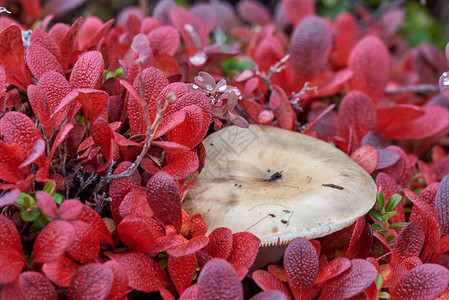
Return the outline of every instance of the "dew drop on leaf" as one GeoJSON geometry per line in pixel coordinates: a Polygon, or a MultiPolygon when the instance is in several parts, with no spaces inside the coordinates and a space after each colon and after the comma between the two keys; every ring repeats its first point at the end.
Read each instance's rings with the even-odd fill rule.
{"type": "Polygon", "coordinates": [[[444,72],[441,76],[439,80],[439,83],[440,89],[445,89],[449,88],[449,72],[444,72]]]}

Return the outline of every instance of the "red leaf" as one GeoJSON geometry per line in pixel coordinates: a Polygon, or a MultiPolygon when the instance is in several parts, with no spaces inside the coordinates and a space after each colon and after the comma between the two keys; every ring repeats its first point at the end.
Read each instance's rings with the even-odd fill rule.
{"type": "MultiPolygon", "coordinates": [[[[111,181],[109,188],[109,195],[111,198],[110,207],[111,205],[111,212],[114,220],[117,225],[122,218],[120,217],[119,210],[120,204],[127,193],[131,190],[140,186],[141,177],[137,169],[130,176],[120,179],[116,179],[111,181]]],[[[132,163],[126,161],[120,163],[114,171],[113,174],[118,174],[125,171],[130,167],[132,163]]]]}
{"type": "Polygon", "coordinates": [[[60,286],[65,287],[69,287],[71,281],[75,273],[78,268],[78,264],[71,259],[65,256],[60,256],[57,260],[49,262],[43,264],[42,268],[42,272],[54,283],[60,286]]]}
{"type": "Polygon", "coordinates": [[[380,39],[374,36],[367,36],[357,43],[351,52],[348,62],[348,66],[354,73],[350,81],[351,89],[362,91],[370,97],[376,105],[380,100],[384,92],[385,87],[388,81],[390,69],[390,58],[387,47],[385,45],[380,39]]]}
{"type": "Polygon", "coordinates": [[[279,107],[276,112],[279,123],[279,127],[285,129],[289,130],[293,130],[294,127],[295,129],[295,115],[292,107],[284,90],[280,87],[276,85],[273,85],[273,92],[274,92],[279,95],[280,101],[279,107]]]}
{"type": "Polygon", "coordinates": [[[114,243],[110,233],[104,221],[100,215],[93,209],[86,205],[83,205],[80,214],[77,215],[76,219],[84,222],[89,225],[91,229],[95,230],[97,234],[100,241],[108,243],[112,246],[114,246],[114,243]]]}
{"type": "Polygon", "coordinates": [[[371,146],[367,145],[357,148],[351,155],[351,159],[352,159],[363,168],[366,172],[370,174],[375,171],[378,164],[379,157],[379,153],[377,149],[371,146]]]}
{"type": "Polygon", "coordinates": [[[99,257],[100,253],[100,245],[97,232],[88,224],[82,221],[69,221],[73,227],[75,231],[75,237],[72,243],[66,250],[70,257],[79,262],[84,264],[91,262],[95,259],[99,257]]]}
{"type": "Polygon", "coordinates": [[[395,124],[401,124],[405,122],[409,122],[414,119],[424,115],[425,113],[422,108],[415,105],[405,104],[400,104],[394,106],[388,107],[384,107],[378,108],[377,112],[377,123],[376,128],[379,132],[383,130],[392,124],[398,126],[395,124]]]}
{"type": "Polygon", "coordinates": [[[413,269],[406,275],[402,279],[393,289],[390,294],[392,300],[397,299],[406,300],[411,299],[435,299],[445,291],[449,283],[449,270],[442,266],[434,264],[424,264],[413,269]]]}
{"type": "Polygon", "coordinates": [[[77,61],[73,67],[69,82],[72,88],[83,88],[98,89],[101,83],[104,65],[102,54],[98,51],[89,51],[81,56],[77,61]]]}
{"type": "Polygon", "coordinates": [[[253,0],[240,0],[237,4],[236,8],[238,12],[243,19],[251,24],[258,25],[266,25],[271,22],[271,15],[267,8],[261,3],[253,0]]]}
{"type": "Polygon", "coordinates": [[[25,55],[25,51],[23,45],[21,29],[15,25],[10,25],[1,31],[0,36],[0,43],[3,47],[0,47],[0,63],[4,66],[6,74],[6,81],[11,84],[12,84],[25,91],[28,85],[32,83],[30,73],[26,66],[25,55]]]}
{"type": "Polygon", "coordinates": [[[437,193],[435,199],[435,210],[439,220],[441,235],[444,236],[449,235],[449,177],[447,174],[441,182],[438,188],[437,193]]]}
{"type": "Polygon", "coordinates": [[[243,290],[239,277],[230,263],[223,259],[217,258],[213,258],[202,269],[198,278],[198,299],[210,300],[229,299],[244,299],[243,290]]]}
{"type": "Polygon", "coordinates": [[[24,254],[19,234],[16,227],[12,221],[2,214],[0,214],[0,249],[4,248],[9,247],[17,252],[21,257],[25,258],[25,254],[24,254]]]}
{"type": "Polygon", "coordinates": [[[355,44],[356,44],[359,37],[359,27],[356,19],[351,13],[347,12],[341,12],[335,20],[335,24],[336,34],[334,37],[334,48],[331,54],[331,61],[335,64],[341,67],[346,66],[351,51],[355,44]]]}
{"type": "Polygon", "coordinates": [[[149,205],[153,212],[155,217],[165,225],[173,224],[177,230],[180,230],[182,225],[181,204],[180,194],[178,185],[171,175],[170,175],[164,171],[160,171],[151,177],[146,187],[146,193],[149,205]]]}
{"type": "Polygon", "coordinates": [[[309,81],[321,72],[328,60],[331,47],[331,33],[329,28],[325,21],[321,18],[316,16],[311,16],[306,18],[297,26],[292,34],[291,41],[291,63],[294,71],[301,81],[300,85],[304,84],[304,82],[309,81]]]}
{"type": "Polygon", "coordinates": [[[157,55],[167,54],[171,56],[175,55],[180,45],[180,38],[178,30],[172,26],[161,26],[151,31],[148,35],[149,42],[154,54],[157,55]]]}
{"type": "MultiPolygon", "coordinates": [[[[58,45],[56,44],[54,39],[46,32],[44,28],[40,27],[35,27],[32,32],[30,36],[30,39],[31,45],[38,45],[44,48],[52,54],[55,58],[59,58],[60,56],[60,49],[58,45]]],[[[29,49],[31,48],[27,48],[27,52],[29,49]]]]}
{"type": "Polygon", "coordinates": [[[190,149],[194,148],[200,143],[205,136],[206,133],[204,129],[210,125],[203,118],[203,113],[199,106],[193,105],[181,108],[183,109],[181,110],[186,112],[185,120],[179,125],[167,133],[167,139],[174,142],[184,145],[190,149]]]}
{"type": "Polygon", "coordinates": [[[153,141],[152,144],[153,145],[157,146],[164,149],[165,150],[171,155],[175,156],[176,155],[183,152],[189,151],[189,148],[185,146],[174,142],[158,140],[159,141],[153,141]]]}
{"type": "Polygon", "coordinates": [[[115,141],[114,134],[109,125],[107,121],[100,117],[93,123],[91,131],[91,135],[96,144],[99,146],[104,157],[108,160],[110,155],[111,141],[115,141]]]}
{"type": "Polygon", "coordinates": [[[236,270],[238,274],[240,279],[243,279],[254,262],[258,252],[260,244],[260,239],[254,235],[248,232],[238,232],[233,234],[233,240],[232,251],[227,259],[236,270]]]}
{"type": "Polygon", "coordinates": [[[0,113],[3,113],[5,109],[6,105],[6,94],[7,96],[6,90],[7,92],[6,85],[6,75],[5,70],[3,66],[0,66],[0,113]]]}
{"type": "MultiPolygon", "coordinates": [[[[27,157],[29,156],[35,144],[41,137],[36,127],[33,122],[29,117],[22,113],[13,111],[5,113],[1,119],[0,124],[2,131],[3,139],[6,143],[11,144],[16,143],[21,146],[27,157]]],[[[38,166],[42,167],[44,164],[44,158],[42,155],[37,162],[38,166]]]]}
{"type": "MultiPolygon", "coordinates": [[[[77,35],[83,21],[83,17],[79,17],[72,25],[68,30],[64,31],[64,33],[60,32],[59,34],[63,34],[59,40],[58,38],[60,48],[61,58],[61,64],[64,70],[68,69],[69,61],[73,50],[77,35]]],[[[49,33],[53,38],[56,34],[55,30],[56,30],[57,26],[53,26],[49,33]]]]}
{"type": "Polygon", "coordinates": [[[169,284],[165,270],[155,261],[152,258],[145,254],[137,252],[127,252],[119,257],[118,261],[127,271],[129,281],[128,286],[133,289],[148,293],[148,292],[157,291],[159,288],[168,286],[169,284]]]}
{"type": "Polygon", "coordinates": [[[205,235],[207,231],[207,225],[205,221],[202,218],[201,214],[194,214],[196,215],[192,216],[191,221],[190,234],[192,237],[201,235],[205,235]]]}
{"type": "Polygon", "coordinates": [[[131,249],[136,251],[143,252],[149,252],[152,250],[154,243],[152,232],[152,228],[144,220],[131,216],[127,216],[129,217],[124,218],[117,227],[117,233],[120,239],[126,245],[131,249]]]}
{"type": "Polygon", "coordinates": [[[443,107],[432,105],[422,107],[423,115],[406,122],[397,122],[391,123],[382,130],[385,136],[390,139],[420,139],[430,137],[439,133],[449,126],[449,111],[443,107]]]}
{"type": "Polygon", "coordinates": [[[365,218],[364,216],[358,218],[354,225],[354,229],[353,229],[350,242],[346,250],[345,257],[349,258],[350,255],[353,248],[360,238],[363,232],[365,225],[365,218]]]}
{"type": "Polygon", "coordinates": [[[290,287],[295,298],[301,299],[302,295],[307,295],[312,287],[317,277],[318,271],[318,255],[312,243],[303,238],[294,238],[287,247],[284,254],[284,270],[290,287]]]}
{"type": "Polygon", "coordinates": [[[19,196],[20,194],[20,190],[18,189],[14,189],[6,193],[0,197],[0,208],[10,205],[14,204],[19,196]]]}
{"type": "Polygon", "coordinates": [[[377,275],[377,270],[372,264],[365,260],[361,259],[355,259],[351,261],[352,267],[337,277],[326,282],[323,288],[321,297],[328,297],[338,299],[346,299],[354,296],[362,292],[370,286],[374,281],[377,275]]]}
{"type": "Polygon", "coordinates": [[[289,22],[293,25],[294,29],[305,17],[315,14],[315,6],[312,0],[283,0],[282,3],[284,11],[287,17],[289,22]]]}
{"type": "Polygon", "coordinates": [[[19,167],[25,159],[25,155],[22,149],[19,145],[15,144],[11,145],[10,146],[2,141],[0,141],[0,179],[8,182],[15,183],[19,181],[24,179],[24,174],[19,169],[19,167]]]}
{"type": "Polygon", "coordinates": [[[172,176],[176,180],[181,180],[185,179],[198,169],[199,165],[199,159],[196,153],[191,151],[187,151],[176,155],[173,160],[168,163],[162,170],[166,172],[172,176]]]}
{"type": "Polygon", "coordinates": [[[375,107],[371,99],[365,94],[359,91],[351,91],[344,97],[339,109],[339,114],[338,112],[341,134],[347,140],[349,136],[349,128],[352,127],[355,131],[357,138],[361,141],[366,134],[375,128],[376,124],[376,114],[375,107]]]}
{"type": "Polygon", "coordinates": [[[57,211],[57,206],[55,201],[51,195],[46,192],[42,191],[36,191],[36,198],[39,209],[47,216],[51,218],[55,218],[57,211]]]}
{"type": "Polygon", "coordinates": [[[230,254],[232,249],[233,241],[233,236],[231,230],[228,228],[220,227],[212,231],[209,235],[209,242],[203,250],[213,257],[226,259],[230,254]]]}
{"type": "Polygon", "coordinates": [[[20,169],[24,169],[32,163],[39,159],[41,156],[43,159],[43,155],[45,155],[46,145],[45,141],[42,139],[38,139],[33,146],[27,159],[22,163],[19,166],[20,169]]]}
{"type": "Polygon", "coordinates": [[[108,268],[112,271],[114,276],[114,280],[110,291],[110,295],[113,295],[119,297],[123,297],[126,295],[128,288],[128,281],[129,283],[127,272],[125,268],[118,262],[114,260],[110,260],[106,262],[105,261],[104,266],[108,268]]]}
{"type": "Polygon", "coordinates": [[[0,251],[0,284],[6,284],[15,280],[19,275],[22,271],[24,266],[25,266],[25,262],[22,256],[16,250],[11,247],[7,245],[3,245],[0,251]]]}
{"type": "Polygon", "coordinates": [[[181,257],[186,255],[190,255],[195,253],[203,248],[207,245],[209,241],[208,237],[204,236],[196,236],[189,240],[186,239],[181,236],[179,236],[181,243],[167,249],[167,253],[171,256],[176,257],[181,257]]]}
{"type": "Polygon", "coordinates": [[[405,259],[412,256],[417,256],[420,254],[424,244],[425,238],[425,232],[422,223],[419,221],[414,221],[407,224],[400,232],[395,241],[392,257],[392,263],[400,263],[405,259]]]}
{"type": "Polygon", "coordinates": [[[59,259],[63,255],[70,245],[74,242],[75,238],[75,231],[73,227],[69,222],[65,221],[55,220],[45,226],[36,239],[33,250],[33,255],[34,261],[43,263],[55,261],[59,259]]]}
{"type": "Polygon", "coordinates": [[[394,263],[391,263],[387,264],[382,264],[380,267],[380,273],[382,276],[384,281],[383,282],[382,287],[385,288],[390,288],[396,286],[399,282],[408,272],[408,271],[402,264],[394,263]]]}
{"type": "Polygon", "coordinates": [[[413,256],[409,257],[400,263],[408,270],[410,270],[414,268],[423,264],[422,260],[418,257],[416,256],[413,256]]]}
{"type": "Polygon", "coordinates": [[[287,299],[291,299],[289,290],[288,289],[280,280],[270,273],[266,271],[262,270],[257,270],[252,273],[252,275],[253,279],[256,283],[263,291],[274,290],[282,292],[286,297],[287,299]]]}
{"type": "Polygon", "coordinates": [[[131,215],[134,216],[140,216],[153,217],[153,212],[149,206],[148,201],[146,197],[146,191],[145,187],[140,187],[130,191],[123,199],[121,203],[119,208],[120,216],[124,218],[131,215]]]}
{"type": "Polygon", "coordinates": [[[26,53],[26,57],[27,63],[30,69],[32,74],[39,80],[44,74],[50,71],[53,71],[58,73],[63,74],[63,70],[57,58],[49,51],[45,48],[37,44],[31,44],[27,49],[26,53]]]}
{"type": "Polygon", "coordinates": [[[19,276],[13,283],[3,286],[0,295],[2,299],[18,299],[41,300],[39,299],[57,300],[58,298],[56,291],[54,287],[50,281],[42,274],[37,272],[32,271],[28,271],[21,274],[19,276]]]}
{"type": "Polygon", "coordinates": [[[352,267],[350,260],[345,257],[337,257],[331,261],[323,268],[319,270],[315,283],[318,284],[334,278],[338,276],[352,267]]]}
{"type": "Polygon", "coordinates": [[[107,267],[97,263],[80,266],[75,273],[69,286],[67,294],[67,300],[86,299],[105,299],[109,293],[113,284],[114,276],[113,272],[107,267]]]}
{"type": "Polygon", "coordinates": [[[196,272],[197,266],[197,260],[195,254],[179,257],[175,257],[169,256],[167,263],[167,269],[169,273],[170,277],[176,288],[176,289],[180,295],[191,285],[193,279],[196,272]]]}

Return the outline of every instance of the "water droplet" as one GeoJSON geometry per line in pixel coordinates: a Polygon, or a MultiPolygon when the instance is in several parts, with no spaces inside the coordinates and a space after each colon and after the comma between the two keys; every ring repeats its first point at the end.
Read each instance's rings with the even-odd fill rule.
{"type": "Polygon", "coordinates": [[[206,84],[206,88],[208,91],[212,91],[213,90],[213,86],[209,84],[206,84]]]}
{"type": "Polygon", "coordinates": [[[198,85],[194,84],[192,86],[193,89],[197,89],[200,87],[198,85]]]}
{"type": "Polygon", "coordinates": [[[185,24],[184,27],[185,30],[189,32],[193,32],[194,30],[193,26],[190,24],[185,24]]]}
{"type": "MultiPolygon", "coordinates": [[[[200,66],[204,64],[206,62],[207,58],[206,54],[203,52],[198,52],[193,56],[189,58],[190,63],[195,66],[200,66]]],[[[203,80],[201,81],[204,81],[204,77],[203,80]]]]}
{"type": "Polygon", "coordinates": [[[203,76],[197,76],[196,79],[201,82],[204,82],[205,80],[203,76]]]}
{"type": "Polygon", "coordinates": [[[440,89],[445,89],[449,88],[449,74],[448,72],[444,72],[441,77],[440,76],[439,83],[440,89]]]}
{"type": "Polygon", "coordinates": [[[222,85],[224,86],[221,86],[217,89],[221,92],[223,92],[227,89],[227,85],[222,85]]]}

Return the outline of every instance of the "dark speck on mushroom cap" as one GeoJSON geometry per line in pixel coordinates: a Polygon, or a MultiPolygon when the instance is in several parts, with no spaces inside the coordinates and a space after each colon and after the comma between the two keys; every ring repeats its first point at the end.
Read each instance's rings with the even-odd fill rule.
{"type": "Polygon", "coordinates": [[[234,126],[223,129],[207,137],[205,141],[207,157],[205,166],[183,203],[183,208],[190,214],[201,213],[208,226],[208,233],[219,227],[229,227],[233,232],[248,231],[262,239],[262,245],[284,243],[298,236],[309,238],[316,238],[344,228],[369,211],[374,203],[377,189],[371,177],[345,154],[328,143],[298,133],[267,126],[251,125],[249,129],[242,129],[234,126]]]}

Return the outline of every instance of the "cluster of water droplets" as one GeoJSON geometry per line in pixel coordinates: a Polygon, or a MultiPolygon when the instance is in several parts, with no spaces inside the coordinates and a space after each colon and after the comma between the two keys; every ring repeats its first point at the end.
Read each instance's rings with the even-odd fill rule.
{"type": "Polygon", "coordinates": [[[447,71],[442,74],[439,80],[439,83],[440,89],[445,89],[449,88],[449,71],[447,71]]]}

